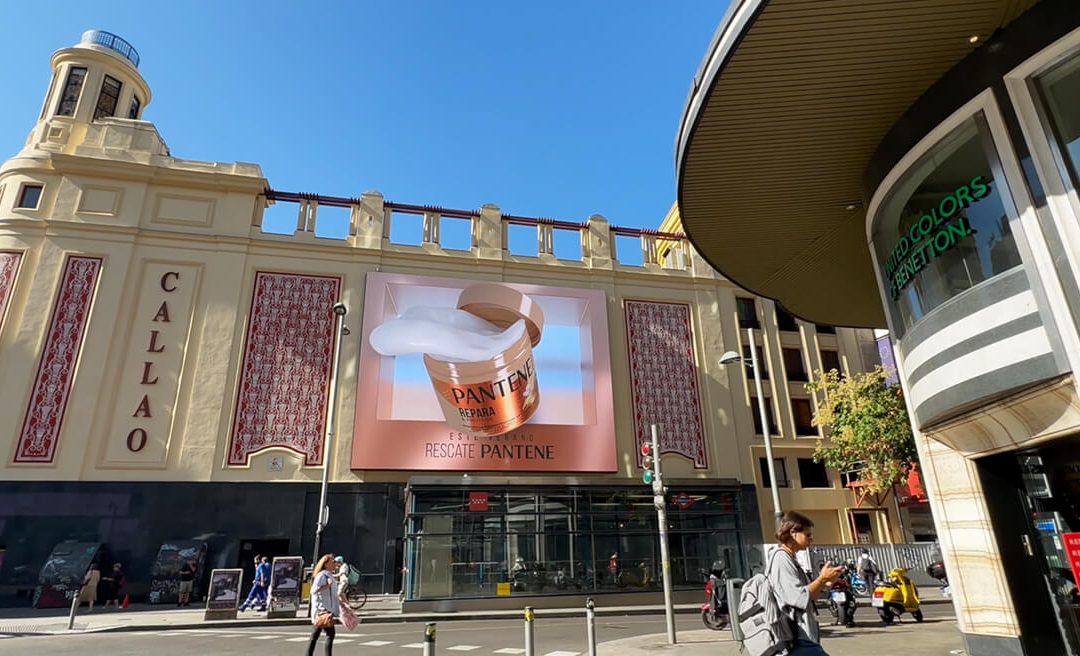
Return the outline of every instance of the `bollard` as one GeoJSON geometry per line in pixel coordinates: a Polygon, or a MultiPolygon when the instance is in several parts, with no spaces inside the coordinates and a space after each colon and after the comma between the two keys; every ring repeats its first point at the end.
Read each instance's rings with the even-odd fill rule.
{"type": "Polygon", "coordinates": [[[524,610],[524,617],[525,623],[524,627],[525,643],[525,656],[535,656],[534,631],[533,620],[534,622],[534,613],[532,607],[527,606],[524,610]]]}
{"type": "Polygon", "coordinates": [[[588,656],[596,656],[595,614],[595,605],[594,601],[591,597],[586,600],[587,639],[588,649],[588,656]]]}
{"type": "Polygon", "coordinates": [[[423,656],[435,656],[436,624],[435,622],[427,622],[425,628],[423,650],[423,656]]]}
{"type": "Polygon", "coordinates": [[[73,598],[68,621],[67,630],[69,631],[73,630],[77,610],[79,603],[79,598],[81,595],[82,586],[77,590],[75,592],[73,598]]]}

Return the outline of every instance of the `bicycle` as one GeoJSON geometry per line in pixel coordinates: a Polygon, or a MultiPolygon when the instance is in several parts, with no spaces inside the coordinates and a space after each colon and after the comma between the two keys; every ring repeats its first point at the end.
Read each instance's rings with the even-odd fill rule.
{"type": "Polygon", "coordinates": [[[350,566],[344,565],[347,569],[345,575],[340,578],[340,596],[352,610],[357,611],[361,609],[367,602],[367,592],[363,587],[360,580],[359,572],[350,566]]]}

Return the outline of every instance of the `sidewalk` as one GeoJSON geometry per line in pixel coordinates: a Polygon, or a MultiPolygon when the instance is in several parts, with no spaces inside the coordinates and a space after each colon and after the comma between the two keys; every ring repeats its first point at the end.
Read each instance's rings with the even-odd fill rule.
{"type": "MultiPolygon", "coordinates": [[[[822,645],[830,656],[864,656],[868,654],[916,656],[961,656],[963,643],[954,620],[928,620],[922,624],[908,622],[887,627],[875,622],[853,628],[835,627],[822,627],[822,645]]],[[[668,645],[666,634],[638,636],[598,644],[598,656],[656,656],[657,652],[674,656],[742,656],[738,644],[732,640],[730,631],[712,631],[703,629],[682,632],[677,635],[678,645],[668,645]]]]}

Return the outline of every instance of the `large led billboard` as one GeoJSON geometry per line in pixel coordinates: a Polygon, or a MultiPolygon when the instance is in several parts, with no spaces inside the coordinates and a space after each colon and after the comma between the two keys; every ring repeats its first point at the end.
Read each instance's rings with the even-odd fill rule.
{"type": "Polygon", "coordinates": [[[615,472],[616,461],[606,294],[596,290],[370,272],[367,279],[360,355],[352,466],[356,469],[449,471],[615,472]]]}

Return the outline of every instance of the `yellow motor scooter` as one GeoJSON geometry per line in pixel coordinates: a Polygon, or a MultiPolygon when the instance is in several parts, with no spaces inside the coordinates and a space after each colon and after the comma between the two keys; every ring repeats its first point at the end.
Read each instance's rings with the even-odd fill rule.
{"type": "Polygon", "coordinates": [[[902,613],[907,612],[918,622],[922,622],[924,618],[920,606],[917,587],[906,574],[909,569],[898,567],[891,570],[885,580],[878,584],[874,590],[871,605],[876,608],[881,618],[886,625],[892,624],[902,613]]]}

